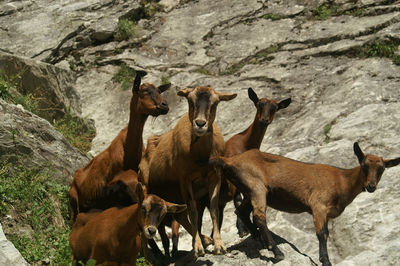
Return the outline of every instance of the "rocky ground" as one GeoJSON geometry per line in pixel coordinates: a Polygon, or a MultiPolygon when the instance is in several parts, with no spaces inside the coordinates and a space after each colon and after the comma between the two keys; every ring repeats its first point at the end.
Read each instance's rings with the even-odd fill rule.
{"type": "MultiPolygon", "coordinates": [[[[170,130],[187,109],[187,103],[175,95],[178,88],[208,85],[218,90],[238,93],[237,99],[218,106],[217,123],[226,139],[246,128],[252,121],[255,110],[247,95],[247,88],[251,87],[261,96],[280,100],[291,96],[292,102],[289,108],[279,112],[267,131],[261,150],[308,162],[326,163],[346,168],[356,166],[357,160],[352,150],[352,143],[358,140],[364,152],[377,154],[387,158],[400,157],[400,144],[398,136],[400,129],[400,65],[398,46],[400,42],[400,1],[357,1],[347,0],[329,1],[275,0],[271,1],[201,0],[190,1],[164,0],[165,9],[150,16],[145,14],[143,4],[133,0],[49,1],[7,1],[0,1],[0,50],[52,64],[76,74],[77,78],[73,86],[79,93],[82,103],[82,115],[94,119],[97,130],[91,153],[96,154],[106,147],[127,122],[130,91],[121,89],[112,79],[122,62],[135,69],[145,69],[149,72],[144,81],[160,84],[162,76],[172,82],[173,86],[167,93],[170,109],[169,113],[153,121],[149,118],[144,133],[145,137],[170,130]],[[116,41],[113,37],[120,17],[134,18],[136,22],[136,35],[128,40],[116,41]]],[[[400,217],[400,188],[398,184],[399,168],[386,169],[376,193],[361,193],[340,217],[329,223],[330,233],[328,248],[331,260],[336,265],[396,265],[400,259],[399,221],[400,217]]],[[[308,265],[318,262],[318,242],[314,232],[312,218],[308,214],[292,215],[267,209],[269,228],[283,239],[280,245],[287,258],[278,265],[308,265]]],[[[234,227],[235,218],[231,204],[225,211],[226,218],[222,230],[222,237],[230,251],[228,255],[222,256],[207,255],[196,264],[233,265],[272,264],[272,254],[265,249],[258,250],[258,244],[249,239],[240,240],[234,227]]],[[[182,232],[181,249],[190,250],[190,239],[182,232]]],[[[209,216],[205,215],[204,230],[210,230],[209,216]]]]}

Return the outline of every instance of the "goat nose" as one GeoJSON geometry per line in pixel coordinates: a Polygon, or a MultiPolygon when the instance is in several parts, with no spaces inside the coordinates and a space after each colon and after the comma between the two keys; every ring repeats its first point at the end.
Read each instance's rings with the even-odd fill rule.
{"type": "Polygon", "coordinates": [[[147,228],[149,235],[154,235],[156,232],[156,228],[154,227],[149,227],[147,228]]]}
{"type": "Polygon", "coordinates": [[[202,128],[206,123],[206,121],[204,120],[197,119],[199,120],[195,120],[196,125],[200,128],[202,128]]]}
{"type": "Polygon", "coordinates": [[[161,104],[162,107],[167,108],[168,108],[168,104],[167,101],[164,100],[161,104]]]}

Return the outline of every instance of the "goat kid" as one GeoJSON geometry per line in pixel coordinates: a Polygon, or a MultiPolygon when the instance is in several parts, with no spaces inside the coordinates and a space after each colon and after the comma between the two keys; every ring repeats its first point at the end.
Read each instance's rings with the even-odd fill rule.
{"type": "Polygon", "coordinates": [[[167,202],[155,195],[147,194],[145,187],[138,183],[136,186],[136,195],[139,202],[128,207],[120,208],[115,207],[106,210],[98,214],[88,213],[81,213],[78,215],[70,236],[70,244],[73,255],[73,259],[76,264],[79,261],[85,262],[90,259],[95,259],[97,265],[135,265],[137,256],[142,243],[146,242],[142,239],[150,239],[155,236],[157,227],[167,213],[177,213],[185,211],[187,205],[180,205],[167,202]]]}
{"type": "MultiPolygon", "coordinates": [[[[288,98],[279,102],[266,98],[259,98],[252,88],[248,88],[248,97],[254,104],[256,108],[256,112],[255,117],[251,125],[245,130],[231,137],[225,144],[225,157],[230,157],[244,152],[251,149],[259,149],[260,147],[266,131],[268,127],[272,122],[277,111],[287,108],[291,102],[291,98],[288,98]]],[[[221,179],[221,188],[219,202],[219,227],[222,227],[224,209],[227,203],[233,199],[236,208],[242,203],[242,196],[230,182],[225,179],[221,179]]],[[[207,197],[199,202],[199,230],[201,233],[201,223],[205,206],[209,207],[209,203],[207,197]]],[[[239,217],[237,217],[236,226],[237,227],[239,236],[242,237],[249,233],[247,229],[239,217]]]]}
{"type": "Polygon", "coordinates": [[[119,172],[129,170],[137,171],[142,155],[144,149],[142,135],[144,125],[149,115],[156,116],[166,114],[169,110],[167,102],[160,94],[168,89],[171,84],[162,85],[156,88],[153,84],[145,83],[141,84],[141,78],[147,74],[143,71],[137,71],[132,90],[132,96],[130,104],[130,116],[128,126],[122,130],[112,142],[108,148],[95,157],[84,167],[77,170],[69,192],[69,201],[71,221],[74,222],[77,214],[94,208],[103,209],[110,207],[106,200],[102,200],[104,188],[119,172]]]}
{"type": "Polygon", "coordinates": [[[319,244],[319,258],[323,265],[330,265],[327,249],[327,240],[329,233],[327,224],[329,219],[338,217],[357,195],[363,191],[374,192],[385,169],[400,164],[400,158],[389,160],[385,160],[378,156],[369,154],[365,156],[356,141],[353,148],[360,165],[351,169],[342,169],[324,164],[314,164],[304,163],[280,156],[261,152],[255,149],[246,152],[229,158],[221,157],[210,161],[221,175],[232,182],[245,196],[243,203],[237,208],[236,212],[241,218],[254,236],[258,235],[257,227],[259,229],[263,240],[273,252],[277,259],[283,259],[284,255],[277,247],[267,226],[265,213],[267,205],[278,210],[291,213],[298,213],[307,212],[313,215],[314,224],[319,244]],[[253,209],[254,224],[250,222],[249,215],[253,209]]]}
{"type": "Polygon", "coordinates": [[[173,130],[157,137],[158,146],[148,147],[139,167],[140,169],[139,180],[145,184],[149,191],[171,201],[187,203],[190,222],[185,214],[174,216],[193,237],[194,258],[205,254],[198,230],[198,216],[196,204],[196,200],[208,194],[210,198],[210,212],[213,224],[214,252],[219,255],[226,250],[220,236],[218,225],[218,202],[221,180],[207,163],[209,159],[224,154],[224,141],[220,131],[214,122],[218,103],[222,101],[229,101],[236,97],[236,94],[217,92],[208,87],[197,87],[193,89],[181,89],[177,95],[187,98],[189,106],[189,112],[180,119],[173,130]]]}

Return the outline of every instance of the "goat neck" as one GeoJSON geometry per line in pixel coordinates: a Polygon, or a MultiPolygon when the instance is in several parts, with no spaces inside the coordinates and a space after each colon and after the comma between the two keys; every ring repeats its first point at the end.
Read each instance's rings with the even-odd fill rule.
{"type": "Polygon", "coordinates": [[[132,169],[137,172],[140,161],[142,156],[143,148],[143,139],[142,135],[144,126],[149,115],[138,112],[138,96],[135,92],[131,99],[130,110],[130,115],[124,147],[124,170],[132,169]]]}
{"type": "Polygon", "coordinates": [[[340,183],[343,193],[342,198],[346,207],[348,205],[354,200],[355,197],[363,191],[363,181],[366,177],[360,166],[356,167],[351,169],[343,170],[342,169],[343,173],[341,180],[340,178],[340,183]]]}
{"type": "Polygon", "coordinates": [[[262,123],[258,121],[257,115],[256,115],[252,124],[243,132],[244,138],[244,143],[247,150],[254,149],[259,149],[261,145],[263,139],[268,126],[262,125],[262,123]]]}

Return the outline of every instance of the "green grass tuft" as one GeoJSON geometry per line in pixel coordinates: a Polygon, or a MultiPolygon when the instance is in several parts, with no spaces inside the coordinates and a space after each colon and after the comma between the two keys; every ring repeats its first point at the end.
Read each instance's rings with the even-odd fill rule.
{"type": "Polygon", "coordinates": [[[136,71],[132,68],[123,63],[124,64],[121,64],[118,70],[114,75],[112,79],[114,81],[120,83],[123,90],[127,90],[128,89],[132,86],[134,78],[136,74],[136,71]]]}
{"type": "Polygon", "coordinates": [[[398,50],[400,44],[400,40],[388,39],[386,40],[375,40],[362,46],[354,48],[351,50],[350,54],[354,56],[362,58],[377,57],[384,57],[392,59],[393,63],[400,66],[400,55],[396,53],[398,50]]]}
{"type": "Polygon", "coordinates": [[[163,75],[161,78],[161,84],[163,85],[171,83],[168,77],[163,75]]]}
{"type": "Polygon", "coordinates": [[[60,120],[55,121],[54,126],[74,147],[78,148],[81,152],[85,154],[90,150],[91,146],[91,140],[95,137],[96,133],[94,129],[87,127],[82,118],[75,116],[73,116],[70,112],[66,112],[63,118],[59,119],[60,120]]]}
{"type": "Polygon", "coordinates": [[[265,19],[269,19],[273,21],[279,20],[283,18],[284,18],[284,17],[278,14],[276,14],[270,13],[272,14],[267,14],[262,17],[265,19]]]}
{"type": "Polygon", "coordinates": [[[150,18],[154,16],[157,12],[161,12],[164,11],[165,6],[155,1],[149,0],[141,0],[141,3],[144,9],[145,16],[146,18],[150,18]]]}
{"type": "Polygon", "coordinates": [[[133,36],[135,35],[135,24],[133,21],[126,19],[120,19],[118,22],[117,29],[114,35],[115,40],[120,41],[127,40],[133,36]]]}
{"type": "Polygon", "coordinates": [[[325,20],[337,14],[337,10],[338,6],[336,4],[324,3],[317,8],[312,11],[312,18],[316,20],[325,20]]]}

